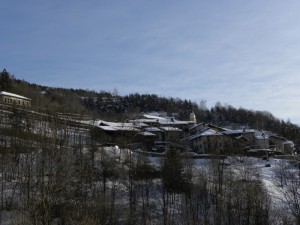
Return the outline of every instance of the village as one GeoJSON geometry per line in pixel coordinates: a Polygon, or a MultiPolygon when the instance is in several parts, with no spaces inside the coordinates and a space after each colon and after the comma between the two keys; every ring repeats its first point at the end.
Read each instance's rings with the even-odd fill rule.
{"type": "MultiPolygon", "coordinates": [[[[292,155],[297,154],[293,141],[277,135],[268,131],[262,131],[250,128],[246,126],[233,127],[222,127],[212,124],[208,124],[198,121],[194,113],[190,112],[190,119],[186,121],[177,120],[177,113],[169,114],[162,112],[151,112],[147,113],[142,113],[133,119],[128,119],[123,122],[114,122],[97,119],[89,120],[82,120],[74,119],[74,116],[64,117],[64,119],[77,121],[77,123],[91,126],[100,144],[107,145],[117,145],[121,147],[127,147],[139,149],[149,152],[156,153],[163,153],[169,148],[176,148],[182,152],[193,152],[198,154],[239,155],[261,155],[284,154],[292,155]]],[[[0,98],[2,103],[22,107],[31,107],[31,99],[17,94],[1,91],[0,98]]]]}
{"type": "MultiPolygon", "coordinates": [[[[21,220],[23,224],[41,224],[44,220],[58,225],[65,221],[74,225],[74,219],[88,225],[90,221],[111,221],[106,224],[183,224],[191,218],[197,218],[195,224],[202,224],[208,220],[215,225],[219,218],[218,213],[233,218],[237,225],[244,218],[265,218],[260,224],[266,224],[267,218],[277,219],[279,224],[285,224],[286,219],[293,221],[296,216],[288,211],[285,207],[298,201],[299,196],[288,199],[294,192],[289,192],[288,188],[298,186],[299,180],[297,176],[290,176],[298,173],[300,167],[297,149],[292,141],[271,132],[240,125],[222,127],[218,124],[204,123],[191,110],[188,120],[181,120],[177,113],[156,112],[134,113],[123,120],[99,119],[102,117],[60,112],[52,112],[36,107],[32,99],[14,93],[2,91],[0,95],[0,157],[1,161],[0,178],[2,185],[0,189],[0,222],[11,225],[21,220]],[[237,213],[217,211],[233,204],[237,213]],[[251,211],[246,210],[249,204],[254,204],[251,211]],[[193,204],[198,204],[199,210],[193,209],[193,204]],[[201,214],[202,210],[207,210],[207,214],[201,214]],[[84,213],[84,217],[75,217],[84,213]],[[236,195],[237,189],[240,194],[236,195]]],[[[43,99],[45,93],[39,93],[43,99]]]]}

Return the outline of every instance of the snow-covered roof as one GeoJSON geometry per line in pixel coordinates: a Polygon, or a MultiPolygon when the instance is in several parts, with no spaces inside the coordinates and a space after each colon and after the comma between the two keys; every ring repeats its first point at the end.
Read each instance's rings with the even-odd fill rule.
{"type": "Polygon", "coordinates": [[[148,114],[143,114],[142,116],[148,119],[157,119],[155,120],[166,119],[164,118],[159,116],[148,114]]]}
{"type": "Polygon", "coordinates": [[[272,150],[270,149],[251,149],[246,152],[261,152],[259,151],[268,152],[272,152],[272,150]]]}
{"type": "Polygon", "coordinates": [[[145,123],[137,121],[132,121],[134,122],[128,121],[134,125],[132,126],[139,127],[141,128],[142,127],[148,127],[149,125],[145,123]]]}
{"type": "Polygon", "coordinates": [[[294,147],[294,142],[292,141],[286,140],[288,141],[286,141],[282,144],[287,145],[292,145],[290,146],[294,147]]]}
{"type": "Polygon", "coordinates": [[[139,132],[140,130],[136,128],[130,127],[121,127],[105,126],[98,126],[99,128],[105,131],[132,131],[139,132]]]}
{"type": "Polygon", "coordinates": [[[162,132],[162,130],[156,127],[148,127],[144,129],[147,131],[152,132],[162,132]]]}
{"type": "Polygon", "coordinates": [[[278,139],[284,141],[288,140],[287,139],[283,137],[275,135],[270,135],[269,138],[273,138],[278,139]]]}
{"type": "Polygon", "coordinates": [[[255,139],[259,140],[263,140],[270,139],[268,137],[260,135],[255,135],[255,139]]]}
{"type": "Polygon", "coordinates": [[[0,95],[3,95],[16,98],[26,100],[30,100],[32,99],[23,96],[12,93],[7,92],[3,91],[2,92],[1,90],[0,95]]]}
{"type": "Polygon", "coordinates": [[[255,132],[254,137],[256,138],[254,139],[261,140],[269,139],[269,136],[264,134],[265,133],[259,132],[255,132]]]}
{"type": "Polygon", "coordinates": [[[171,117],[162,117],[155,115],[148,114],[144,114],[141,116],[145,118],[142,118],[135,120],[138,121],[145,123],[156,123],[156,122],[162,125],[187,125],[192,122],[190,121],[184,121],[176,120],[175,118],[171,117]]]}
{"type": "Polygon", "coordinates": [[[118,127],[132,127],[135,125],[132,123],[128,123],[114,122],[110,122],[101,120],[97,121],[99,122],[99,125],[109,126],[118,127]]]}
{"type": "Polygon", "coordinates": [[[222,135],[222,134],[212,129],[208,129],[204,130],[202,133],[201,131],[202,136],[211,136],[214,135],[212,136],[217,135],[222,135]]]}
{"type": "Polygon", "coordinates": [[[196,134],[192,135],[186,138],[189,140],[192,140],[199,137],[204,136],[219,136],[223,135],[222,133],[218,132],[213,129],[209,128],[205,128],[207,129],[204,129],[196,134]]]}
{"type": "Polygon", "coordinates": [[[129,120],[130,123],[144,123],[142,124],[151,123],[155,123],[158,121],[155,119],[137,119],[135,120],[129,120]]]}
{"type": "Polygon", "coordinates": [[[238,129],[240,130],[231,130],[223,131],[223,133],[228,135],[232,134],[236,134],[249,133],[253,133],[256,131],[252,129],[246,129],[242,130],[238,129]]]}
{"type": "Polygon", "coordinates": [[[132,123],[127,123],[109,122],[101,120],[99,120],[95,122],[96,126],[97,126],[102,129],[108,131],[140,131],[137,126],[136,126],[132,123]]]}
{"type": "Polygon", "coordinates": [[[156,135],[150,132],[144,131],[146,132],[139,132],[140,135],[145,136],[156,136],[156,135]]]}
{"type": "Polygon", "coordinates": [[[187,125],[190,124],[186,121],[184,121],[174,120],[176,119],[172,120],[165,119],[163,120],[159,120],[158,122],[163,125],[187,125]]]}
{"type": "Polygon", "coordinates": [[[161,130],[166,131],[179,131],[177,132],[183,131],[181,129],[174,127],[160,127],[161,130]]]}

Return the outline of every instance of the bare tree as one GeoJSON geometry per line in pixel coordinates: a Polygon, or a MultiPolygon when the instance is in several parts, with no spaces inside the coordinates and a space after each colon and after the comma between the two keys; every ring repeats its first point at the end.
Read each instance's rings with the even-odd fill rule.
{"type": "Polygon", "coordinates": [[[294,217],[295,219],[295,224],[300,225],[300,178],[299,163],[295,164],[296,167],[293,167],[290,162],[282,162],[280,165],[279,170],[278,170],[275,178],[279,189],[282,194],[281,200],[284,205],[287,206],[290,211],[294,217]]]}

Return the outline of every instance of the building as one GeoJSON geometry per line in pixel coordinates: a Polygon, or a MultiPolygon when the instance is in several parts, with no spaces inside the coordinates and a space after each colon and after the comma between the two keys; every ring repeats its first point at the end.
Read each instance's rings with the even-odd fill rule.
{"type": "Polygon", "coordinates": [[[1,91],[0,94],[0,101],[7,104],[11,104],[21,106],[27,106],[27,107],[31,106],[31,99],[23,96],[7,92],[3,91],[1,91]]]}
{"type": "Polygon", "coordinates": [[[294,153],[295,149],[295,146],[293,142],[286,139],[286,138],[275,135],[270,135],[269,138],[270,142],[270,146],[273,150],[285,153],[289,153],[290,154],[294,153]]]}
{"type": "Polygon", "coordinates": [[[194,125],[196,123],[193,121],[184,121],[178,120],[173,117],[169,117],[165,115],[163,117],[158,113],[150,113],[148,114],[144,113],[140,115],[139,118],[134,120],[130,120],[129,122],[134,123],[144,123],[151,127],[175,127],[180,129],[183,131],[188,131],[190,127],[194,125]]]}
{"type": "Polygon", "coordinates": [[[194,123],[195,125],[197,122],[196,116],[194,112],[191,112],[190,115],[190,121],[194,123]]]}
{"type": "Polygon", "coordinates": [[[198,153],[211,153],[222,152],[224,149],[224,136],[222,133],[208,127],[186,138],[190,142],[191,146],[190,146],[193,150],[194,151],[198,153]]]}
{"type": "Polygon", "coordinates": [[[186,137],[186,140],[190,141],[190,146],[195,152],[202,153],[240,153],[243,148],[248,145],[252,146],[253,145],[264,146],[259,148],[265,148],[269,146],[266,146],[267,138],[262,139],[258,138],[254,135],[256,131],[252,130],[245,130],[247,129],[239,130],[231,130],[210,124],[206,124],[200,123],[190,128],[188,137],[186,137]]]}

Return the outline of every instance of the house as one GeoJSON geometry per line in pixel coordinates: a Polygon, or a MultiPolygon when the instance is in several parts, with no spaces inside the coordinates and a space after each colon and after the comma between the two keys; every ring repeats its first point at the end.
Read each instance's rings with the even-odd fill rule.
{"type": "Polygon", "coordinates": [[[195,134],[188,137],[187,140],[191,142],[191,148],[195,151],[199,153],[210,153],[208,154],[214,153],[223,154],[227,152],[238,152],[245,146],[248,141],[245,137],[241,136],[237,136],[237,137],[229,135],[223,132],[207,127],[208,128],[205,128],[201,131],[195,134]]]}
{"type": "Polygon", "coordinates": [[[265,135],[264,133],[251,129],[238,129],[236,130],[228,130],[223,132],[225,135],[230,136],[235,139],[237,139],[244,143],[243,144],[244,148],[246,146],[257,149],[268,149],[269,147],[269,140],[268,135],[265,135]]]}
{"type": "MultiPolygon", "coordinates": [[[[147,126],[142,127],[142,130],[149,132],[150,132],[156,135],[156,141],[174,141],[176,142],[180,140],[187,134],[188,134],[189,128],[194,125],[195,121],[184,121],[178,120],[174,117],[168,117],[166,113],[165,114],[159,113],[142,113],[137,119],[131,120],[126,121],[133,124],[146,124],[147,126]]],[[[193,119],[195,119],[194,116],[193,119]]]]}
{"type": "Polygon", "coordinates": [[[224,136],[224,153],[242,153],[241,149],[242,150],[247,145],[249,141],[246,137],[242,135],[238,136],[233,136],[225,134],[227,133],[222,132],[224,136]]]}
{"type": "Polygon", "coordinates": [[[154,141],[156,140],[156,134],[149,132],[143,129],[148,126],[143,123],[138,122],[133,123],[111,122],[106,121],[102,120],[98,120],[92,123],[95,128],[93,132],[98,141],[102,143],[115,143],[122,147],[127,147],[131,146],[133,147],[138,146],[147,149],[154,145],[154,141]]]}
{"type": "Polygon", "coordinates": [[[256,148],[263,149],[269,149],[270,145],[269,142],[269,138],[266,134],[259,132],[255,132],[254,137],[254,143],[255,143],[254,145],[258,147],[256,148]]]}
{"type": "Polygon", "coordinates": [[[220,153],[233,152],[237,153],[241,151],[245,146],[256,146],[256,148],[268,148],[269,146],[268,137],[263,136],[261,133],[255,132],[255,130],[242,129],[240,130],[231,130],[214,125],[210,124],[205,124],[202,123],[192,126],[189,131],[189,135],[186,140],[190,141],[190,145],[193,150],[200,153],[220,153]]]}
{"type": "Polygon", "coordinates": [[[183,131],[180,129],[176,127],[171,127],[172,126],[168,127],[161,127],[159,128],[163,131],[162,136],[162,141],[170,141],[175,142],[182,139],[183,137],[183,131]]]}
{"type": "Polygon", "coordinates": [[[27,106],[27,107],[31,106],[31,99],[23,96],[12,93],[7,92],[3,91],[1,91],[0,94],[0,101],[7,104],[11,104],[21,106],[27,106]]]}
{"type": "Polygon", "coordinates": [[[198,132],[197,133],[186,138],[186,140],[190,141],[191,145],[191,147],[195,152],[200,153],[208,153],[219,152],[223,151],[224,147],[224,136],[222,133],[215,130],[207,127],[198,132]]]}
{"type": "Polygon", "coordinates": [[[144,113],[140,115],[138,119],[129,121],[130,122],[140,122],[148,124],[149,126],[156,127],[176,127],[184,131],[186,131],[192,126],[195,124],[195,121],[185,121],[177,120],[177,119],[173,117],[169,117],[165,115],[163,116],[157,113],[150,113],[148,114],[144,113]]]}
{"type": "Polygon", "coordinates": [[[290,154],[294,152],[295,148],[294,144],[293,142],[286,139],[286,138],[275,135],[270,135],[269,137],[270,143],[270,147],[276,151],[282,152],[285,153],[290,153],[290,154]]]}

